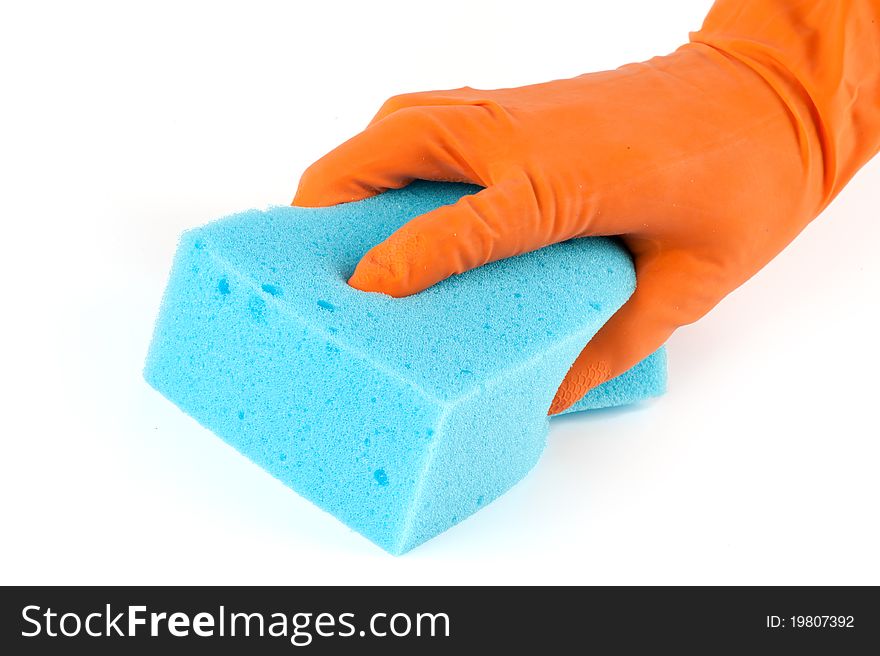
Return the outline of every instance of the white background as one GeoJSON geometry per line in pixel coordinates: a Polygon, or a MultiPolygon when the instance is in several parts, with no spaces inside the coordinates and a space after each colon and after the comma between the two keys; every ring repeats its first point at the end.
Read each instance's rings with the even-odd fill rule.
{"type": "Polygon", "coordinates": [[[2,455],[0,459],[0,583],[407,583],[847,583],[880,583],[878,356],[880,160],[869,164],[825,213],[780,257],[698,324],[680,331],[669,343],[670,382],[667,396],[639,407],[556,420],[544,458],[525,480],[491,506],[402,558],[391,557],[290,491],[175,408],[141,380],[141,368],[178,235],[184,229],[234,211],[290,202],[299,174],[312,160],[363,127],[384,99],[397,92],[468,85],[487,88],[536,82],[607,68],[671,51],[699,26],[710,1],[484,2],[446,0],[442,3],[399,2],[221,3],[76,3],[4,5],[0,18],[0,221],[2,225],[2,455]]]}

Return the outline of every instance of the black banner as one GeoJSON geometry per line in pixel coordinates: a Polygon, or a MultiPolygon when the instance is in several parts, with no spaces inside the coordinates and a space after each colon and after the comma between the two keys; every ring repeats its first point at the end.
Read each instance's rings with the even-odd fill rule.
{"type": "Polygon", "coordinates": [[[741,647],[832,653],[864,653],[880,646],[880,599],[876,588],[804,587],[776,588],[735,587],[601,588],[494,587],[490,588],[432,587],[198,587],[15,587],[2,589],[0,646],[3,654],[60,653],[118,654],[140,651],[189,654],[201,649],[234,653],[325,653],[442,654],[464,649],[466,654],[488,646],[492,653],[570,653],[573,649],[632,652],[650,647],[707,653],[741,647]]]}

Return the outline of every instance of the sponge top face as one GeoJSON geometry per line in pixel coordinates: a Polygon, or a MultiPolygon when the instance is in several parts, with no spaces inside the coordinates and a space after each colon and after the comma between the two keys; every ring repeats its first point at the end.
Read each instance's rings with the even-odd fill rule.
{"type": "Polygon", "coordinates": [[[238,214],[187,234],[197,248],[205,248],[242,278],[238,280],[219,279],[216,291],[227,294],[232,284],[252,286],[251,317],[258,322],[269,304],[314,330],[324,333],[329,344],[338,344],[438,402],[453,401],[490,382],[502,369],[540,357],[564,335],[588,339],[633,292],[636,280],[628,253],[613,239],[591,239],[587,249],[581,240],[573,240],[481,267],[446,280],[415,296],[397,298],[355,290],[346,283],[362,255],[412,218],[480,190],[472,185],[419,182],[362,202],[314,210],[284,207],[238,214]]]}

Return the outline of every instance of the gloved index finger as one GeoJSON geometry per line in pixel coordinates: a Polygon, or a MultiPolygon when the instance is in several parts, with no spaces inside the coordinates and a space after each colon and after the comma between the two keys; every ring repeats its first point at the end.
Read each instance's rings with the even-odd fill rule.
{"type": "Polygon", "coordinates": [[[292,204],[298,206],[317,207],[361,200],[390,189],[403,187],[415,179],[485,183],[472,167],[466,154],[470,149],[467,143],[450,136],[456,132],[446,129],[446,121],[456,119],[450,113],[469,108],[447,107],[418,108],[401,110],[374,124],[336,148],[313,164],[304,172],[292,204]]]}

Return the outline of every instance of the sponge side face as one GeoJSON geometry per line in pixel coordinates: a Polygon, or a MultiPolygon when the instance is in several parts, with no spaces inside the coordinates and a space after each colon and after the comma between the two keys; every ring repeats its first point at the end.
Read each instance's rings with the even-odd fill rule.
{"type": "MultiPolygon", "coordinates": [[[[354,290],[345,283],[361,255],[411,218],[477,190],[465,185],[420,183],[361,202],[321,209],[283,207],[239,214],[187,233],[181,240],[145,367],[146,380],[193,417],[279,479],[393,554],[404,552],[468,516],[508,489],[534,465],[543,449],[547,428],[546,410],[558,384],[584,344],[633,291],[635,280],[629,256],[615,241],[603,239],[574,240],[486,266],[442,282],[425,292],[402,300],[354,290]]],[[[621,377],[594,390],[574,408],[587,409],[634,401],[662,392],[666,361],[660,352],[621,377]]]]}
{"type": "Polygon", "coordinates": [[[396,476],[396,472],[417,472],[423,467],[424,445],[438,421],[439,407],[410,386],[365,364],[316,331],[288,318],[234,270],[214,259],[193,235],[187,235],[180,246],[145,370],[146,380],[186,412],[287,485],[388,550],[394,550],[399,518],[404,517],[414,490],[415,476],[396,476]],[[388,417],[397,417],[405,409],[394,425],[388,417]]]}

